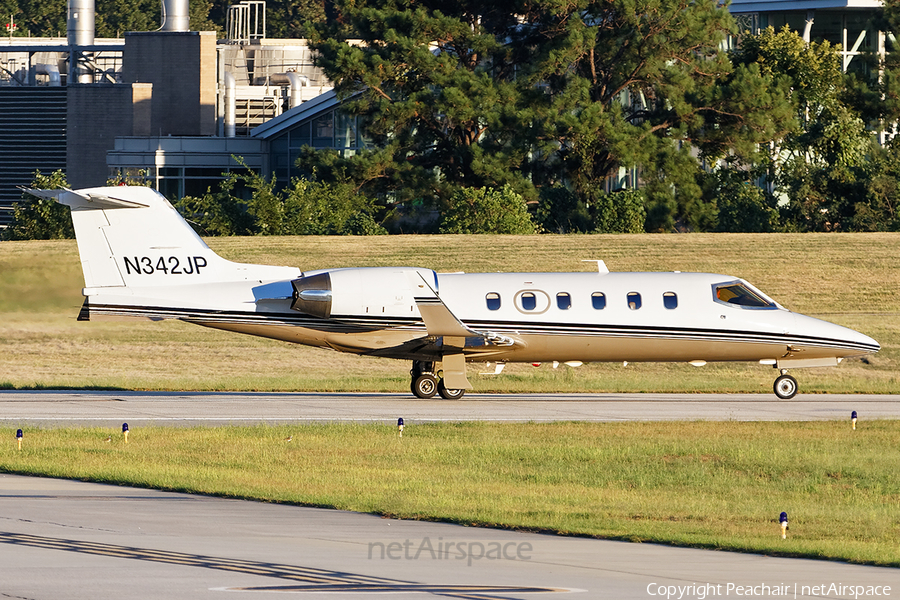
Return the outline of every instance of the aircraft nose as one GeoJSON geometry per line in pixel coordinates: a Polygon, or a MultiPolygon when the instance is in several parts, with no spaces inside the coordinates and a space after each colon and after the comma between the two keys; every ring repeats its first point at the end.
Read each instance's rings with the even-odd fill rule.
{"type": "Polygon", "coordinates": [[[880,350],[880,344],[872,338],[853,329],[811,317],[796,315],[797,323],[812,343],[834,349],[839,357],[846,357],[859,356],[876,353],[880,350]]]}

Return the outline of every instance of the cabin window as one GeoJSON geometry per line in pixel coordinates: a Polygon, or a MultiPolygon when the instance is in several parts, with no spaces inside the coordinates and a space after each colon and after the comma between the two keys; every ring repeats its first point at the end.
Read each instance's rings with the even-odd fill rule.
{"type": "Polygon", "coordinates": [[[537,305],[537,298],[533,292],[525,292],[521,294],[521,301],[523,309],[529,311],[535,310],[537,305]]]}
{"type": "Polygon", "coordinates": [[[606,297],[604,293],[600,292],[594,292],[591,297],[592,303],[593,308],[597,310],[603,310],[606,306],[606,297]]]}
{"type": "Polygon", "coordinates": [[[557,305],[560,310],[568,310],[571,306],[571,297],[569,293],[565,292],[561,292],[557,294],[557,305]]]}
{"type": "Polygon", "coordinates": [[[714,286],[715,298],[717,302],[749,308],[761,308],[772,309],[777,308],[773,302],[764,297],[752,290],[741,282],[732,282],[734,283],[719,284],[714,286]]]}
{"type": "Polygon", "coordinates": [[[632,292],[627,294],[628,308],[632,310],[637,310],[641,308],[641,294],[636,292],[632,292]]]}
{"type": "Polygon", "coordinates": [[[663,294],[664,307],[667,309],[674,309],[678,307],[678,302],[677,295],[673,292],[667,292],[663,294]]]}
{"type": "Polygon", "coordinates": [[[501,299],[498,293],[491,292],[486,295],[486,302],[488,310],[498,310],[501,305],[501,299]]]}

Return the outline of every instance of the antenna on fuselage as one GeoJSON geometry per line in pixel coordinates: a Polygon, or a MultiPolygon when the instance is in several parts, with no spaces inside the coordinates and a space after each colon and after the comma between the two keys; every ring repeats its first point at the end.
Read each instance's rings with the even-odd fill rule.
{"type": "Polygon", "coordinates": [[[585,259],[581,262],[593,262],[597,264],[598,273],[603,274],[608,274],[609,270],[604,261],[595,259],[585,259]]]}

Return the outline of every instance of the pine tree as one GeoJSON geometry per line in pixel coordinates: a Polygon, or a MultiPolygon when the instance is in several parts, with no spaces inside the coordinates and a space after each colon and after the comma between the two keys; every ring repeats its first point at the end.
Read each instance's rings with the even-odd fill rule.
{"type": "Polygon", "coordinates": [[[308,153],[305,161],[308,171],[315,167],[321,176],[333,169],[346,173],[370,193],[392,195],[396,200],[437,199],[447,202],[457,188],[511,185],[529,199],[535,194],[522,173],[529,150],[528,145],[511,143],[521,134],[521,87],[516,81],[516,70],[522,64],[514,46],[505,42],[518,25],[513,5],[466,0],[460,2],[422,1],[352,2],[338,2],[339,21],[311,28],[310,39],[319,56],[317,63],[333,82],[346,112],[363,117],[373,148],[347,161],[308,153]]]}

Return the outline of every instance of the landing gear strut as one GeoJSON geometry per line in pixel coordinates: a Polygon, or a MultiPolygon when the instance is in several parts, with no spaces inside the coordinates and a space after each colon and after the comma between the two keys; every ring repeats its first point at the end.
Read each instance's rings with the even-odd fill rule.
{"type": "Polygon", "coordinates": [[[434,363],[426,361],[414,361],[410,372],[411,378],[411,391],[417,397],[423,399],[428,399],[438,394],[445,399],[457,399],[463,396],[466,390],[461,389],[450,389],[446,388],[443,378],[438,378],[434,372],[434,363]]]}
{"type": "Polygon", "coordinates": [[[795,378],[783,371],[782,374],[775,380],[774,387],[774,392],[778,398],[785,400],[793,398],[798,393],[798,384],[795,378]]]}

